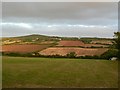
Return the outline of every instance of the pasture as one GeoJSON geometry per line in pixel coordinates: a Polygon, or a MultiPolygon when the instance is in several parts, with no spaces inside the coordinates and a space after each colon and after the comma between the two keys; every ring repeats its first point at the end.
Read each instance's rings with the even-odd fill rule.
{"type": "Polygon", "coordinates": [[[101,60],[83,59],[78,59],[54,58],[37,58],[19,57],[3,57],[3,62],[2,60],[3,66],[3,81],[2,79],[3,84],[3,88],[32,88],[51,87],[82,87],[80,88],[89,87],[93,88],[96,87],[106,87],[113,88],[118,87],[118,62],[116,61],[101,60]]]}

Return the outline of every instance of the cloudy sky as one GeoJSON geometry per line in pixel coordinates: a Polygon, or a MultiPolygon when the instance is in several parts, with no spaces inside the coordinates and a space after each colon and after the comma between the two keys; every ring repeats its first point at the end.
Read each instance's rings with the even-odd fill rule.
{"type": "Polygon", "coordinates": [[[17,36],[33,34],[51,35],[58,36],[62,36],[85,37],[113,37],[113,33],[119,29],[117,29],[118,25],[118,3],[108,2],[62,2],[3,2],[2,5],[2,29],[3,33],[2,33],[4,37],[9,36],[17,36]]]}

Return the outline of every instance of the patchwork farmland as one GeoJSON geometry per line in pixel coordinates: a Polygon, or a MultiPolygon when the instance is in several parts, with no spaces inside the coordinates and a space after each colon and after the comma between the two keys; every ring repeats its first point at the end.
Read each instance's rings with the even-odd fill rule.
{"type": "Polygon", "coordinates": [[[110,45],[108,44],[112,45],[113,44],[112,41],[108,40],[95,40],[90,42],[93,44],[99,44],[110,45]]]}
{"type": "Polygon", "coordinates": [[[98,88],[102,90],[106,89],[111,90],[118,90],[120,85],[119,84],[119,75],[118,69],[120,58],[120,31],[118,27],[119,26],[118,21],[118,0],[114,0],[114,3],[108,3],[101,0],[92,0],[94,2],[89,2],[91,0],[87,0],[88,2],[73,2],[69,2],[69,0],[64,2],[60,0],[53,0],[56,2],[47,1],[49,2],[33,2],[36,0],[31,0],[31,3],[27,0],[24,2],[16,2],[21,0],[15,0],[12,2],[9,0],[3,0],[3,3],[1,3],[2,8],[2,20],[1,25],[3,29],[0,34],[0,65],[1,69],[0,76],[0,85],[2,90],[17,90],[42,89],[40,90],[48,89],[53,90],[58,88],[71,89],[83,90],[84,88],[89,90],[93,88],[93,90],[98,88]]]}
{"type": "Polygon", "coordinates": [[[108,50],[109,49],[99,48],[95,49],[89,48],[78,48],[70,47],[72,48],[66,47],[51,47],[53,48],[48,48],[44,50],[43,49],[40,53],[39,51],[39,54],[44,55],[58,55],[65,56],[69,53],[71,52],[75,52],[77,55],[78,56],[87,56],[85,55],[90,56],[98,55],[98,56],[102,54],[108,50]]]}
{"type": "Polygon", "coordinates": [[[62,42],[61,40],[57,46],[83,46],[85,44],[81,41],[74,41],[70,40],[68,41],[62,40],[62,42]]]}
{"type": "Polygon", "coordinates": [[[68,47],[72,46],[73,47],[77,46],[86,47],[109,47],[106,45],[96,44],[90,43],[92,44],[86,44],[83,42],[79,40],[80,41],[76,40],[78,41],[74,41],[70,40],[68,41],[63,40],[59,42],[57,46],[61,46],[68,47]]]}
{"type": "Polygon", "coordinates": [[[76,38],[54,37],[34,35],[30,35],[30,36],[19,37],[9,38],[3,39],[2,50],[0,50],[3,54],[3,81],[2,79],[3,84],[3,88],[35,88],[33,87],[39,88],[44,87],[42,88],[55,87],[69,87],[67,88],[76,87],[87,88],[102,87],[115,88],[117,87],[118,77],[117,69],[118,65],[117,61],[110,61],[105,59],[97,58],[90,59],[89,57],[86,58],[88,59],[78,58],[80,56],[89,56],[93,57],[96,56],[100,56],[108,51],[109,51],[109,44],[103,45],[105,44],[100,44],[92,42],[95,40],[91,40],[89,43],[85,43],[83,40],[76,38]],[[75,52],[76,56],[76,57],[72,58],[66,58],[66,55],[71,52],[75,52]],[[59,55],[64,57],[61,58],[53,58],[54,55],[59,55]],[[29,54],[33,56],[29,56],[29,55],[29,54]],[[36,58],[36,56],[38,57],[40,58],[36,58]]]}
{"type": "Polygon", "coordinates": [[[39,51],[48,47],[50,46],[46,45],[3,45],[2,48],[2,52],[10,52],[23,53],[27,53],[39,51]]]}
{"type": "Polygon", "coordinates": [[[69,53],[74,52],[78,55],[76,56],[95,56],[95,55],[99,56],[108,50],[108,48],[96,48],[99,47],[107,47],[107,45],[95,44],[86,44],[83,42],[79,40],[62,40],[57,43],[59,44],[53,47],[47,48],[39,52],[39,54],[47,56],[48,55],[52,55],[50,56],[55,55],[65,56],[69,53]],[[97,47],[95,48],[90,48],[92,47],[97,47]],[[84,48],[81,48],[82,47],[84,48]]]}
{"type": "Polygon", "coordinates": [[[38,35],[30,35],[28,36],[17,37],[11,38],[3,38],[3,43],[1,52],[8,53],[31,53],[35,52],[40,54],[41,55],[46,55],[44,56],[51,55],[59,55],[64,56],[71,52],[75,52],[77,55],[78,56],[99,56],[108,51],[109,49],[109,44],[113,43],[111,41],[113,40],[106,40],[102,39],[104,40],[94,39],[96,40],[92,39],[91,40],[87,39],[82,40],[84,39],[73,38],[57,37],[48,36],[38,35]],[[106,45],[102,44],[95,43],[95,41],[98,42],[102,41],[103,44],[104,41],[108,41],[110,43],[106,45]],[[86,40],[87,40],[91,41],[88,43],[83,42],[86,40]],[[16,43],[17,42],[19,43],[16,43]]]}

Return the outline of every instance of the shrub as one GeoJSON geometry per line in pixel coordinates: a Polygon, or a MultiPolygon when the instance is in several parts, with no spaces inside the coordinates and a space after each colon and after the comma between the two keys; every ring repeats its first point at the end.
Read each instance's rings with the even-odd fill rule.
{"type": "Polygon", "coordinates": [[[87,39],[81,39],[81,41],[87,44],[88,44],[93,40],[87,39]]]}
{"type": "Polygon", "coordinates": [[[111,49],[101,55],[101,58],[104,59],[109,59],[113,57],[117,57],[117,55],[118,51],[115,49],[111,49]]]}
{"type": "Polygon", "coordinates": [[[23,56],[19,53],[7,52],[9,53],[3,53],[3,55],[12,56],[23,56]]]}
{"type": "Polygon", "coordinates": [[[91,48],[105,48],[102,46],[91,46],[91,48]]]}
{"type": "Polygon", "coordinates": [[[115,40],[114,38],[115,43],[114,43],[116,47],[116,48],[118,51],[117,56],[120,61],[120,32],[115,32],[114,34],[115,40]]]}
{"type": "Polygon", "coordinates": [[[19,57],[17,56],[24,57],[31,57],[33,55],[30,53],[26,53],[22,54],[24,53],[12,52],[6,52],[2,53],[3,57],[4,55],[6,56],[10,56],[19,57]]]}
{"type": "Polygon", "coordinates": [[[85,59],[100,59],[100,56],[94,55],[95,56],[91,56],[85,55],[87,56],[81,56],[78,58],[85,59]]]}
{"type": "Polygon", "coordinates": [[[71,52],[66,55],[66,56],[70,58],[72,58],[76,57],[76,53],[75,52],[71,52]]]}

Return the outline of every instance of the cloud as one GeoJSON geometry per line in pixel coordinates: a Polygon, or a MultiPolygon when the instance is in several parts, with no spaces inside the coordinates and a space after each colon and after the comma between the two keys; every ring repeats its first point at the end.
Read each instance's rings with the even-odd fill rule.
{"type": "Polygon", "coordinates": [[[45,24],[39,23],[41,24],[36,23],[30,24],[32,23],[3,23],[3,27],[4,33],[3,31],[3,36],[15,36],[19,35],[34,34],[32,33],[37,34],[50,35],[59,36],[78,37],[86,36],[97,37],[112,37],[113,35],[113,33],[116,29],[117,24],[116,26],[108,26],[92,25],[87,25],[71,24],[48,24],[50,23],[45,24]]]}
{"type": "Polygon", "coordinates": [[[31,25],[24,23],[2,23],[3,28],[5,26],[9,26],[14,27],[12,26],[16,27],[14,26],[26,28],[28,29],[31,29],[33,27],[31,25]]]}
{"type": "Polygon", "coordinates": [[[16,35],[29,34],[36,33],[49,35],[70,36],[82,36],[86,35],[91,36],[112,37],[113,35],[111,34],[115,31],[117,31],[118,13],[118,3],[112,2],[67,2],[3,2],[2,10],[3,20],[3,36],[12,36],[14,35],[11,33],[7,33],[13,30],[16,34],[13,34],[16,35]]]}

